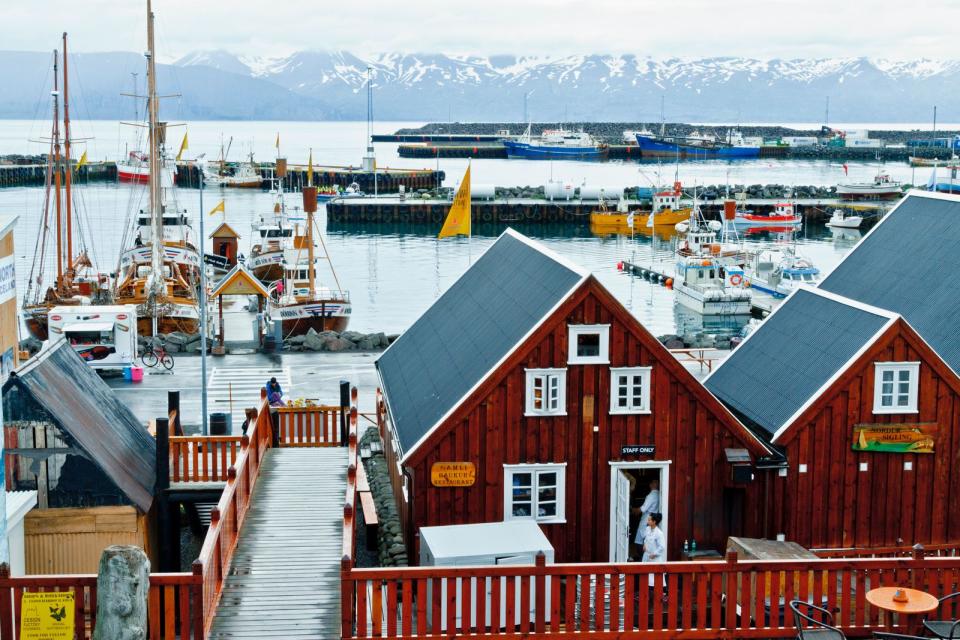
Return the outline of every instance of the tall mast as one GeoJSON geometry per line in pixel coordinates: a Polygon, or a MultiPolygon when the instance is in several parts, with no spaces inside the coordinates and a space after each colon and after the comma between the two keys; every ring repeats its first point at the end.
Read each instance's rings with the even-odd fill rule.
{"type": "Polygon", "coordinates": [[[151,294],[157,294],[164,289],[162,256],[163,246],[163,224],[160,193],[161,179],[159,161],[158,101],[156,93],[156,76],[154,30],[154,19],[151,0],[147,0],[147,29],[148,43],[147,59],[149,135],[149,196],[153,227],[154,227],[151,256],[152,276],[151,294]]]}
{"type": "Polygon", "coordinates": [[[315,286],[314,244],[314,213],[311,211],[307,212],[308,218],[308,259],[309,263],[308,270],[310,296],[314,296],[315,286]]]}
{"type": "Polygon", "coordinates": [[[67,271],[72,273],[73,267],[72,210],[71,177],[71,142],[69,108],[68,71],[67,33],[63,32],[63,112],[65,143],[65,189],[66,246],[67,271]]]}
{"type": "Polygon", "coordinates": [[[61,160],[59,126],[59,107],[58,52],[54,50],[54,61],[53,102],[53,141],[54,151],[53,166],[55,182],[56,228],[57,268],[57,288],[61,285],[63,276],[62,243],[63,236],[62,231],[61,175],[61,160]]]}

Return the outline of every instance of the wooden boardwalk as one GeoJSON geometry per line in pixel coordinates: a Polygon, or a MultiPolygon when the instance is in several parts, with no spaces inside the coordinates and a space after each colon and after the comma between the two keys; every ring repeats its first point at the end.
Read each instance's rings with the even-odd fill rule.
{"type": "Polygon", "coordinates": [[[347,448],[273,448],[266,453],[259,479],[253,491],[250,508],[242,527],[209,638],[215,640],[242,638],[337,638],[340,633],[340,558],[342,551],[343,506],[347,459],[347,448]]]}

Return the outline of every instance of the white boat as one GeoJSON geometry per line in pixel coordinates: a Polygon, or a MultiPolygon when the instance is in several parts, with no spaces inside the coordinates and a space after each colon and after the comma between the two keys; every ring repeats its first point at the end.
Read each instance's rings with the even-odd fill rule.
{"type": "Polygon", "coordinates": [[[846,200],[867,199],[893,199],[902,196],[902,183],[894,180],[887,174],[879,172],[871,182],[839,184],[836,188],[839,197],[846,200]]]}
{"type": "MultiPolygon", "coordinates": [[[[117,162],[117,168],[118,180],[121,182],[148,183],[150,174],[149,160],[146,153],[136,151],[130,151],[126,159],[117,162]]],[[[160,170],[168,174],[168,181],[173,182],[176,171],[176,166],[172,164],[166,165],[160,170]]]]}
{"type": "Polygon", "coordinates": [[[675,277],[672,284],[678,303],[704,316],[750,315],[752,294],[745,286],[745,275],[742,268],[743,254],[738,248],[718,241],[717,232],[722,225],[717,221],[705,222],[695,206],[689,223],[678,223],[675,228],[683,237],[679,240],[675,257],[675,277]]]}
{"type": "Polygon", "coordinates": [[[259,188],[263,182],[261,173],[255,162],[251,152],[248,162],[241,163],[234,169],[232,173],[228,173],[225,167],[225,161],[219,161],[220,168],[216,173],[209,171],[205,166],[203,170],[205,183],[223,188],[227,187],[238,188],[259,188]]]}
{"type": "Polygon", "coordinates": [[[826,224],[829,227],[848,229],[856,229],[860,227],[863,217],[859,215],[848,213],[841,209],[835,209],[830,219],[826,224]]]}
{"type": "Polygon", "coordinates": [[[784,298],[800,285],[816,286],[819,281],[820,271],[810,260],[798,254],[794,246],[776,246],[756,252],[745,266],[746,283],[752,288],[771,295],[776,298],[784,298]]]}
{"type": "Polygon", "coordinates": [[[284,253],[282,267],[282,278],[269,287],[270,296],[268,300],[267,314],[270,321],[281,324],[283,338],[305,334],[311,329],[318,332],[329,331],[342,332],[347,328],[352,311],[349,293],[341,288],[327,256],[314,256],[312,225],[308,220],[306,235],[295,235],[294,244],[297,248],[287,249],[284,253]],[[322,286],[317,275],[320,259],[328,261],[335,288],[322,286]]]}

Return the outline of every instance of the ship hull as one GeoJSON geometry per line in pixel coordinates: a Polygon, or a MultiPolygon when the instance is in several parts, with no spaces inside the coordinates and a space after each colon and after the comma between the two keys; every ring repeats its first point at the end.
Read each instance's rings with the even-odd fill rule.
{"type": "Polygon", "coordinates": [[[503,142],[508,158],[515,159],[550,160],[590,160],[594,161],[607,159],[608,149],[604,147],[564,147],[535,145],[508,140],[503,142]]]}
{"type": "Polygon", "coordinates": [[[837,187],[837,195],[842,200],[889,200],[896,199],[902,196],[902,190],[898,187],[893,188],[889,187],[876,187],[870,186],[858,187],[854,185],[841,185],[837,187]]]}
{"type": "Polygon", "coordinates": [[[270,283],[280,279],[283,274],[283,269],[282,265],[283,257],[283,251],[269,251],[269,252],[250,257],[247,261],[245,265],[262,283],[270,283]]]}
{"type": "Polygon", "coordinates": [[[642,157],[665,157],[695,160],[700,159],[747,159],[759,157],[760,147],[695,146],[676,143],[671,143],[643,136],[637,136],[637,141],[642,157]]]}
{"type": "Polygon", "coordinates": [[[750,315],[752,305],[749,293],[743,294],[739,292],[735,294],[714,295],[686,285],[675,283],[673,286],[677,303],[704,316],[717,316],[750,315]]]}
{"type": "Polygon", "coordinates": [[[317,301],[282,306],[272,303],[268,310],[271,321],[281,321],[283,335],[285,339],[294,336],[304,335],[311,329],[317,332],[326,331],[342,332],[347,328],[352,310],[350,304],[341,300],[317,301]]]}
{"type": "Polygon", "coordinates": [[[48,326],[47,307],[40,309],[24,309],[23,314],[26,326],[31,336],[40,341],[46,341],[49,337],[48,326]]]}
{"type": "MultiPolygon", "coordinates": [[[[149,182],[149,165],[135,165],[123,163],[117,163],[117,174],[119,182],[145,184],[149,182]]],[[[164,170],[169,171],[171,177],[171,181],[176,172],[171,168],[165,168],[164,170]]]]}
{"type": "MultiPolygon", "coordinates": [[[[595,212],[590,214],[590,226],[600,232],[616,233],[615,232],[627,233],[631,231],[627,213],[609,213],[595,212]]],[[[678,223],[688,220],[690,216],[690,209],[674,211],[663,211],[654,215],[653,227],[672,227],[678,223]]],[[[633,231],[638,232],[648,227],[650,213],[635,213],[633,221],[633,231]]]]}
{"type": "Polygon", "coordinates": [[[787,216],[742,214],[738,213],[734,219],[735,224],[752,227],[793,227],[800,226],[802,219],[798,216],[787,216]]]}

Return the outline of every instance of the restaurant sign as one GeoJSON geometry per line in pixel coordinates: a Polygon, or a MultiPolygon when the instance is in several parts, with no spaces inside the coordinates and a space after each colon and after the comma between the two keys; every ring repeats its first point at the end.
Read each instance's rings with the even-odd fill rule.
{"type": "Polygon", "coordinates": [[[897,453],[934,453],[935,436],[937,427],[936,423],[915,423],[911,424],[859,424],[854,426],[852,447],[854,451],[897,453]]]}
{"type": "Polygon", "coordinates": [[[476,480],[476,469],[474,463],[470,462],[435,462],[431,468],[431,484],[436,487],[469,487],[474,485],[476,480]]]}

